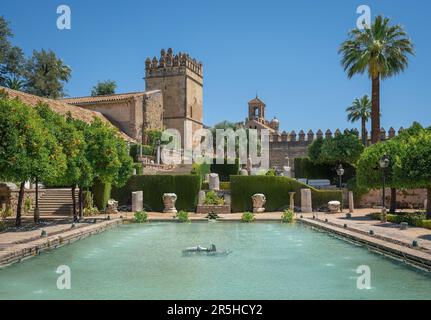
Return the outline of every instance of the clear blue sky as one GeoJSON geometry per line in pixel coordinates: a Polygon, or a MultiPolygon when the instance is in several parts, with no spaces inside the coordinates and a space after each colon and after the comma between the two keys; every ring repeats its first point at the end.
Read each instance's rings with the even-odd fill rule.
{"type": "Polygon", "coordinates": [[[354,98],[370,92],[371,84],[365,75],[348,80],[340,65],[337,51],[340,44],[346,38],[348,30],[356,26],[356,8],[362,4],[370,5],[373,15],[382,14],[403,25],[415,44],[416,57],[411,58],[410,65],[406,72],[382,83],[382,126],[407,127],[414,119],[431,126],[431,43],[430,39],[431,2],[427,0],[406,1],[394,0],[365,1],[335,0],[278,1],[270,0],[253,1],[249,0],[122,1],[51,1],[2,1],[0,13],[8,19],[15,34],[14,43],[23,48],[27,55],[34,49],[52,49],[73,69],[72,77],[66,88],[70,96],[87,96],[97,80],[112,79],[118,83],[118,92],[140,91],[144,89],[144,61],[147,56],[159,55],[160,49],[171,47],[176,51],[186,52],[204,63],[204,123],[211,125],[223,120],[240,121],[247,116],[247,101],[254,97],[257,91],[267,105],[267,117],[278,116],[283,130],[340,128],[353,127],[346,120],[345,109],[354,98]],[[60,31],[56,27],[56,7],[61,4],[68,4],[72,11],[72,29],[60,31]]]}

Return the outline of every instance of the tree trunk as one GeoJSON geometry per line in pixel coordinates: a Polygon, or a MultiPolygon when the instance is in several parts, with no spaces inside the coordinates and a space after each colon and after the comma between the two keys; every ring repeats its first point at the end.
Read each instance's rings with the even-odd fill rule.
{"type": "Polygon", "coordinates": [[[366,123],[366,119],[363,117],[361,120],[361,130],[362,142],[365,147],[367,144],[367,140],[366,123]]]}
{"type": "Polygon", "coordinates": [[[395,213],[395,212],[397,208],[396,204],[397,196],[397,192],[396,188],[391,188],[391,198],[390,209],[390,213],[395,213]]]}
{"type": "Polygon", "coordinates": [[[377,76],[372,78],[372,106],[371,119],[372,125],[371,123],[372,130],[371,134],[372,134],[371,140],[372,144],[376,143],[380,141],[380,75],[377,76]]]}
{"type": "Polygon", "coordinates": [[[83,192],[82,187],[79,187],[79,218],[82,219],[83,217],[83,192]]]}
{"type": "Polygon", "coordinates": [[[73,213],[73,221],[75,222],[77,219],[76,201],[76,194],[75,189],[76,191],[76,187],[74,184],[71,189],[72,193],[72,197],[73,213]]]}
{"type": "Polygon", "coordinates": [[[34,222],[37,224],[39,221],[40,216],[39,203],[39,193],[38,182],[38,178],[36,178],[35,181],[35,200],[34,217],[34,222]]]}
{"type": "Polygon", "coordinates": [[[431,187],[427,188],[427,206],[426,210],[427,214],[427,219],[431,219],[431,187]]]}
{"type": "Polygon", "coordinates": [[[23,182],[21,182],[20,187],[18,199],[17,210],[16,216],[15,227],[20,227],[21,225],[21,218],[22,204],[24,196],[24,193],[25,181],[23,182]]]}

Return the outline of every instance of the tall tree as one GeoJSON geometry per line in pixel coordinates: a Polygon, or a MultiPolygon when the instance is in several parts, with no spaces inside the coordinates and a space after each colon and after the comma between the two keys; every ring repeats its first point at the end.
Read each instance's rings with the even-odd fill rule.
{"type": "Polygon", "coordinates": [[[356,74],[362,74],[366,72],[372,81],[372,110],[371,114],[372,130],[372,143],[377,143],[380,139],[380,80],[391,77],[405,70],[408,65],[408,54],[414,55],[413,44],[401,25],[390,25],[390,20],[381,16],[377,16],[371,26],[366,27],[362,30],[358,29],[354,29],[349,32],[349,38],[340,46],[339,53],[343,55],[341,62],[349,78],[353,77],[356,74]]]}
{"type": "Polygon", "coordinates": [[[23,88],[23,82],[24,68],[25,60],[23,51],[18,47],[12,45],[10,40],[13,36],[8,23],[4,18],[0,16],[0,85],[19,90],[23,88]]]}
{"type": "Polygon", "coordinates": [[[115,92],[117,85],[115,81],[109,79],[104,81],[100,81],[93,87],[91,92],[91,96],[97,96],[115,94],[115,92]]]}
{"type": "Polygon", "coordinates": [[[346,109],[348,121],[352,122],[361,121],[361,136],[363,145],[366,145],[367,141],[367,133],[366,124],[369,119],[371,115],[371,102],[369,99],[368,95],[364,95],[363,97],[357,98],[353,101],[352,105],[347,108],[346,109]]]}
{"type": "Polygon", "coordinates": [[[33,108],[24,104],[20,101],[16,99],[12,100],[1,96],[0,101],[0,135],[2,138],[0,141],[0,178],[9,181],[18,181],[20,186],[15,224],[18,228],[21,224],[21,215],[25,182],[33,179],[36,172],[45,172],[46,164],[54,162],[56,155],[47,146],[46,140],[51,140],[50,133],[45,127],[42,120],[33,108]]]}
{"type": "Polygon", "coordinates": [[[34,50],[32,55],[26,64],[25,70],[26,84],[26,91],[29,93],[40,96],[56,99],[64,96],[64,84],[71,78],[71,68],[65,65],[61,59],[57,58],[54,52],[50,50],[46,51],[43,49],[39,52],[34,50]]]}

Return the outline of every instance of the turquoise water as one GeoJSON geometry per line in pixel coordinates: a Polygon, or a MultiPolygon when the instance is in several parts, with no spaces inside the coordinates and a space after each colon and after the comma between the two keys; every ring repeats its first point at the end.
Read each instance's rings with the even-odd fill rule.
{"type": "Polygon", "coordinates": [[[348,243],[300,224],[264,223],[225,223],[217,222],[180,224],[170,223],[132,224],[123,226],[40,255],[22,263],[0,270],[0,299],[415,299],[431,297],[431,275],[369,251],[365,248],[348,243]],[[214,242],[218,247],[233,250],[230,255],[223,257],[199,256],[185,257],[180,253],[183,248],[197,244],[206,245],[214,242]],[[359,290],[356,286],[357,276],[356,270],[359,265],[369,265],[371,272],[371,288],[359,290]],[[71,271],[71,289],[59,290],[56,285],[59,275],[55,272],[59,265],[68,265],[71,271]]]}

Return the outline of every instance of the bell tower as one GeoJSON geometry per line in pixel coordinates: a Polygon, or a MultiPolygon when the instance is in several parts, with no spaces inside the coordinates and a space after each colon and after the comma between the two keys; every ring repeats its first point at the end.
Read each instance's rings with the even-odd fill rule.
{"type": "Polygon", "coordinates": [[[265,107],[266,107],[265,103],[260,100],[256,94],[256,98],[253,99],[248,102],[249,110],[248,115],[249,113],[248,119],[251,120],[256,120],[260,122],[264,122],[265,118],[265,107]]]}

